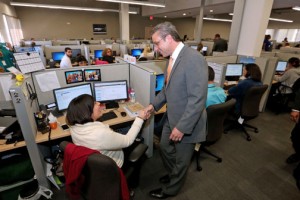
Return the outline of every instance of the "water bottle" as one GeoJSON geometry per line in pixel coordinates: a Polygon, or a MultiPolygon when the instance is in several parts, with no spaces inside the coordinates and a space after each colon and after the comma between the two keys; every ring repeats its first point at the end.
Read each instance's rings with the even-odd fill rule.
{"type": "Polygon", "coordinates": [[[136,101],[135,92],[133,88],[131,88],[130,95],[130,99],[131,103],[135,103],[136,101]]]}

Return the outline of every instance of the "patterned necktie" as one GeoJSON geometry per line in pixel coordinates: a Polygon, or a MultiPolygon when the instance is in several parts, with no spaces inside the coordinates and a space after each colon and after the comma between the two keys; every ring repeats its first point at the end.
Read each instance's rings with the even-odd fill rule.
{"type": "Polygon", "coordinates": [[[172,69],[173,59],[171,56],[169,59],[169,62],[167,70],[167,74],[166,85],[168,83],[170,75],[172,69]]]}

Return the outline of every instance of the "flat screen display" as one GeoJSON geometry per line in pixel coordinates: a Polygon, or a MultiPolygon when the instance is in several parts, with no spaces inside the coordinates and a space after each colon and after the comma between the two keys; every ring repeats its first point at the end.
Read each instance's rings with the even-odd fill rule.
{"type": "Polygon", "coordinates": [[[156,75],[156,86],[155,91],[156,93],[161,91],[164,85],[164,81],[165,77],[164,79],[164,74],[159,74],[161,75],[156,75]]]}
{"type": "Polygon", "coordinates": [[[66,54],[63,52],[52,52],[52,59],[55,61],[59,61],[59,63],[62,59],[62,57],[66,54]]]}
{"type": "Polygon", "coordinates": [[[81,51],[81,49],[72,49],[72,57],[76,57],[78,54],[82,54],[81,51]]]}
{"type": "Polygon", "coordinates": [[[97,58],[102,58],[103,57],[102,54],[103,50],[94,50],[94,57],[97,58]]]}
{"type": "Polygon", "coordinates": [[[126,100],[128,99],[128,94],[127,81],[125,80],[121,80],[117,81],[94,82],[94,94],[95,100],[99,102],[104,103],[111,101],[126,100]]]}
{"type": "Polygon", "coordinates": [[[65,71],[65,75],[66,83],[68,84],[81,82],[85,81],[83,79],[83,74],[82,70],[75,70],[71,71],[65,71]]]}
{"type": "Polygon", "coordinates": [[[131,56],[138,57],[142,54],[143,50],[144,49],[131,49],[131,56]]]}
{"type": "Polygon", "coordinates": [[[231,64],[227,64],[226,72],[226,76],[242,76],[243,68],[243,63],[233,63],[231,64]]]}
{"type": "Polygon", "coordinates": [[[207,46],[203,46],[202,51],[207,51],[208,49],[208,47],[207,46]]]}
{"type": "Polygon", "coordinates": [[[101,74],[100,69],[85,69],[84,72],[84,77],[85,81],[101,81],[101,74]]]}
{"type": "Polygon", "coordinates": [[[276,68],[276,72],[284,72],[286,68],[287,64],[287,62],[285,61],[278,61],[277,64],[276,68]]]}
{"type": "Polygon", "coordinates": [[[92,93],[91,84],[88,83],[86,84],[79,85],[67,87],[55,89],[53,91],[57,108],[58,111],[63,111],[67,109],[69,104],[71,101],[73,99],[83,94],[87,94],[92,95],[92,93]]]}

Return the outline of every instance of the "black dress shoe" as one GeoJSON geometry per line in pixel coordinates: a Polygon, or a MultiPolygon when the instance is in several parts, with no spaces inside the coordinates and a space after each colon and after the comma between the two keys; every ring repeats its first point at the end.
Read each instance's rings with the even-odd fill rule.
{"type": "Polygon", "coordinates": [[[287,158],[286,162],[289,164],[294,163],[300,161],[300,156],[297,154],[293,154],[287,158]]]}
{"type": "Polygon", "coordinates": [[[163,192],[162,188],[158,188],[160,189],[156,189],[149,192],[150,196],[154,198],[161,199],[165,199],[172,196],[173,195],[169,195],[164,193],[163,192]]]}
{"type": "Polygon", "coordinates": [[[166,176],[163,176],[159,179],[160,183],[161,183],[165,184],[170,182],[170,178],[169,175],[164,175],[166,176]]]}

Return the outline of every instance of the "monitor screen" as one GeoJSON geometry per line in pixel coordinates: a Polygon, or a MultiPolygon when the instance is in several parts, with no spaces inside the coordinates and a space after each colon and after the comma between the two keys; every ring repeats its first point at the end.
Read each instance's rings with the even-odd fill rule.
{"type": "Polygon", "coordinates": [[[100,69],[85,69],[84,72],[85,81],[101,81],[101,74],[100,69]]]}
{"type": "Polygon", "coordinates": [[[144,49],[131,49],[131,56],[138,57],[142,54],[143,50],[144,49]]]}
{"type": "Polygon", "coordinates": [[[241,63],[234,63],[230,64],[227,64],[226,75],[227,76],[242,76],[243,70],[243,64],[241,63]]]}
{"type": "Polygon", "coordinates": [[[191,47],[192,48],[196,50],[197,50],[197,46],[193,45],[189,47],[191,47]]]}
{"type": "Polygon", "coordinates": [[[72,57],[75,57],[79,54],[81,54],[81,49],[72,49],[72,57]]]}
{"type": "Polygon", "coordinates": [[[241,63],[246,64],[255,63],[255,58],[251,57],[243,56],[241,56],[238,62],[241,63]]]}
{"type": "Polygon", "coordinates": [[[67,84],[74,83],[83,82],[83,74],[82,70],[75,70],[71,71],[65,71],[65,79],[67,84]]]}
{"type": "Polygon", "coordinates": [[[161,91],[164,85],[164,74],[159,74],[161,75],[156,75],[156,86],[155,91],[156,93],[161,91]]]}
{"type": "Polygon", "coordinates": [[[128,98],[128,94],[127,81],[125,80],[121,80],[117,81],[94,82],[94,96],[96,101],[103,103],[110,102],[108,101],[127,100],[128,98]]]}
{"type": "Polygon", "coordinates": [[[207,46],[203,46],[202,51],[207,51],[208,49],[208,47],[207,46]]]}
{"type": "Polygon", "coordinates": [[[276,68],[276,72],[284,72],[286,68],[287,64],[287,62],[285,61],[278,61],[277,64],[276,68]]]}
{"type": "Polygon", "coordinates": [[[58,112],[59,111],[63,111],[67,109],[69,104],[71,101],[73,99],[83,94],[87,94],[92,95],[92,91],[91,86],[88,82],[87,84],[78,85],[74,86],[61,88],[55,89],[53,91],[58,112]]]}
{"type": "Polygon", "coordinates": [[[102,58],[102,54],[103,50],[94,50],[94,58],[102,58]]]}
{"type": "Polygon", "coordinates": [[[63,52],[52,52],[52,59],[55,61],[61,61],[63,56],[66,54],[63,52]]]}

